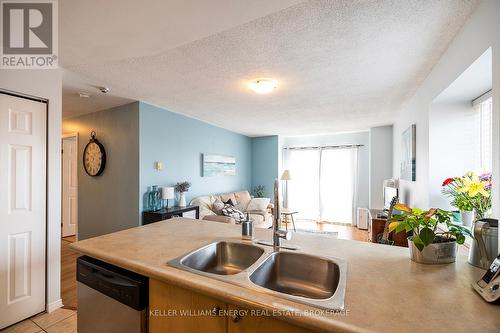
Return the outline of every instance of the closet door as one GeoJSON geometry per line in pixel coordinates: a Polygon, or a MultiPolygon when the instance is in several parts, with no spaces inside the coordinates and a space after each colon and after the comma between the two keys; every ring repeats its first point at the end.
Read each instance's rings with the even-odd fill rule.
{"type": "Polygon", "coordinates": [[[45,255],[46,219],[46,104],[0,93],[0,329],[43,311],[45,307],[45,255]]]}

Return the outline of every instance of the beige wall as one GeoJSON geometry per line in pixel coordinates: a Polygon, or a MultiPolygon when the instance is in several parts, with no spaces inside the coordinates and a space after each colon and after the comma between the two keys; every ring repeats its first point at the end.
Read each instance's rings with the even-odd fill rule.
{"type": "MultiPolygon", "coordinates": [[[[139,123],[139,103],[137,102],[69,119],[63,120],[63,133],[79,133],[78,144],[78,239],[84,239],[138,226],[140,221],[139,214],[139,123]],[[106,165],[103,173],[97,177],[92,177],[87,175],[81,162],[83,151],[89,140],[91,131],[95,131],[98,139],[104,146],[107,157],[106,165]]],[[[153,149],[161,150],[163,143],[159,142],[153,149]]]]}

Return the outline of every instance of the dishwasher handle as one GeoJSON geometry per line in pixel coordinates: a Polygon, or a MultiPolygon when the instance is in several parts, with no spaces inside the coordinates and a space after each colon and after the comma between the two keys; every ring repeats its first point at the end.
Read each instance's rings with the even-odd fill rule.
{"type": "Polygon", "coordinates": [[[101,272],[102,271],[96,271],[94,274],[97,278],[108,283],[112,285],[123,287],[127,287],[131,288],[136,287],[136,284],[132,283],[128,280],[124,279],[120,277],[119,276],[101,272]]]}

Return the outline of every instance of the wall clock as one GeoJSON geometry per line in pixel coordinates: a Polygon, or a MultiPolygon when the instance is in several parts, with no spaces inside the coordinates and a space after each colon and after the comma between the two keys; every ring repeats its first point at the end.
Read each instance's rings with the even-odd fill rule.
{"type": "Polygon", "coordinates": [[[96,139],[96,135],[95,131],[91,131],[91,138],[85,148],[83,154],[83,162],[84,168],[87,174],[94,177],[99,176],[104,170],[106,163],[106,153],[103,145],[96,139]]]}

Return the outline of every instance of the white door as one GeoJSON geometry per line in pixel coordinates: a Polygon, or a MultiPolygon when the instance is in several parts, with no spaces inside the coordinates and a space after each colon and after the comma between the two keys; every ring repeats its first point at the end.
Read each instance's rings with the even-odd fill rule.
{"type": "Polygon", "coordinates": [[[78,192],[77,161],[77,137],[75,136],[64,137],[62,143],[63,152],[62,159],[62,206],[62,238],[76,234],[76,230],[78,215],[77,205],[78,203],[78,192]]]}
{"type": "Polygon", "coordinates": [[[45,310],[45,250],[46,228],[46,104],[0,93],[0,329],[45,310]]]}

